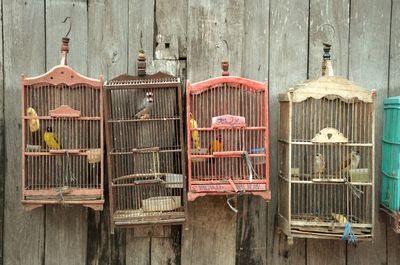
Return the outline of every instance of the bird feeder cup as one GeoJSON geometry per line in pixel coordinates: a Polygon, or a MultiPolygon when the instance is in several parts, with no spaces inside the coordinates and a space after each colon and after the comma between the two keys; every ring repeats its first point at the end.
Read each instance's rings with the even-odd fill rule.
{"type": "Polygon", "coordinates": [[[69,38],[63,38],[61,51],[62,55],[61,64],[42,75],[29,78],[22,77],[22,202],[26,209],[32,209],[47,204],[60,204],[81,205],[102,211],[104,202],[103,191],[103,109],[102,101],[103,95],[103,80],[89,78],[78,73],[66,64],[67,60],[69,38]]]}
{"type": "Polygon", "coordinates": [[[375,107],[376,94],[374,90],[367,90],[342,77],[334,75],[330,58],[330,45],[325,45],[322,67],[322,76],[315,80],[309,80],[292,88],[287,93],[279,95],[280,109],[280,119],[278,139],[279,183],[279,227],[290,239],[294,237],[336,239],[341,239],[345,229],[346,224],[351,225],[352,229],[358,240],[368,240],[372,239],[374,220],[374,178],[375,167],[374,163],[375,147],[374,141],[375,107]]]}
{"type": "Polygon", "coordinates": [[[138,76],[121,75],[107,82],[105,88],[106,137],[108,157],[109,194],[110,205],[112,234],[115,228],[132,227],[141,225],[174,224],[184,223],[186,216],[186,179],[185,174],[186,164],[183,158],[184,148],[182,109],[181,101],[182,93],[179,78],[160,72],[150,75],[146,73],[145,53],[141,51],[138,57],[137,66],[138,76]]]}
{"type": "Polygon", "coordinates": [[[188,200],[192,201],[201,196],[216,195],[251,194],[260,196],[268,201],[271,196],[269,182],[268,114],[268,87],[267,82],[263,83],[239,77],[229,76],[228,67],[228,62],[222,62],[223,76],[192,84],[187,81],[187,121],[188,163],[188,200]]]}

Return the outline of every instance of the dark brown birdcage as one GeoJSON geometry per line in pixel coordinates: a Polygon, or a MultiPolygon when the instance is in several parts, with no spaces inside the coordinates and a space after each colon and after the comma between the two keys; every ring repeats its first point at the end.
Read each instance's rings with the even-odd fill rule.
{"type": "Polygon", "coordinates": [[[165,224],[181,223],[185,221],[186,190],[183,155],[183,136],[181,98],[181,88],[179,78],[160,72],[153,75],[146,75],[146,65],[144,53],[140,53],[138,60],[138,76],[122,75],[106,83],[105,88],[106,131],[108,159],[109,192],[112,228],[117,227],[127,227],[136,225],[165,224]]]}
{"type": "Polygon", "coordinates": [[[103,194],[103,114],[102,107],[103,81],[89,78],[79,74],[67,65],[68,37],[63,39],[61,64],[41,76],[30,78],[22,78],[22,202],[27,209],[32,209],[47,204],[80,204],[98,210],[102,210],[104,201],[103,194]]]}
{"type": "Polygon", "coordinates": [[[266,200],[270,200],[269,179],[268,117],[268,87],[267,82],[263,83],[239,77],[228,76],[228,62],[222,62],[223,76],[192,84],[188,81],[187,90],[187,117],[188,165],[189,187],[188,200],[194,200],[199,197],[209,195],[248,194],[259,195],[266,200]]]}
{"type": "Polygon", "coordinates": [[[332,239],[345,239],[349,241],[372,239],[374,220],[374,157],[375,151],[374,147],[375,91],[369,91],[339,76],[334,76],[330,59],[330,45],[326,44],[321,77],[315,80],[309,80],[290,89],[287,94],[280,95],[279,158],[279,187],[280,191],[279,210],[279,224],[281,229],[289,238],[298,237],[332,239]]]}

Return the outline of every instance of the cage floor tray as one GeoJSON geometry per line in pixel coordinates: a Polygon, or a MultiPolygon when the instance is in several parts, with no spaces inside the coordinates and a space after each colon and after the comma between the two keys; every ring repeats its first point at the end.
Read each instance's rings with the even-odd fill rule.
{"type": "Polygon", "coordinates": [[[156,196],[158,197],[153,197],[146,199],[142,200],[142,207],[143,211],[148,212],[170,211],[171,211],[180,207],[181,207],[181,197],[179,196],[156,196]]]}

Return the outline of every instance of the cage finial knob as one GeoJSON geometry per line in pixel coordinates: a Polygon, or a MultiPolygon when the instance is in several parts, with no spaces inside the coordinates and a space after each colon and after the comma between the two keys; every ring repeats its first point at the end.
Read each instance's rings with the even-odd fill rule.
{"type": "Polygon", "coordinates": [[[61,61],[61,65],[67,65],[67,55],[69,51],[69,38],[65,37],[62,38],[62,43],[61,50],[62,56],[61,61]]]}
{"type": "Polygon", "coordinates": [[[327,43],[323,43],[323,52],[324,50],[322,66],[321,68],[322,76],[334,76],[333,67],[332,67],[330,51],[332,45],[327,43]]]}
{"type": "Polygon", "coordinates": [[[222,76],[229,76],[229,70],[228,72],[229,68],[229,63],[228,61],[224,61],[221,63],[222,71],[223,69],[222,76]]]}
{"type": "Polygon", "coordinates": [[[143,76],[146,75],[146,58],[144,50],[140,50],[138,56],[137,68],[138,74],[139,76],[143,76]]]}

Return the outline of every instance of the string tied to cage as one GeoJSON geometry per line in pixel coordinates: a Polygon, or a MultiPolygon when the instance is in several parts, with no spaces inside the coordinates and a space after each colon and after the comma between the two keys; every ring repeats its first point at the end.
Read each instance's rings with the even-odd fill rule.
{"type": "Polygon", "coordinates": [[[341,240],[346,241],[349,245],[353,244],[356,245],[357,241],[357,237],[354,233],[352,229],[352,227],[351,222],[347,221],[345,224],[345,227],[341,240]]]}
{"type": "Polygon", "coordinates": [[[359,199],[361,198],[361,196],[364,192],[360,189],[358,188],[347,179],[347,177],[344,177],[345,182],[350,188],[350,189],[355,196],[359,199]]]}
{"type": "Polygon", "coordinates": [[[245,161],[249,171],[249,181],[253,181],[253,176],[257,176],[255,177],[259,178],[259,176],[254,168],[253,164],[247,152],[244,152],[242,155],[242,157],[245,161]]]}

